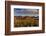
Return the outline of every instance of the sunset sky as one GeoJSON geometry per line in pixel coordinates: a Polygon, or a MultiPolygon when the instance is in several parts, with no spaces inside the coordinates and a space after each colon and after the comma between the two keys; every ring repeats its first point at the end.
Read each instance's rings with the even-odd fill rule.
{"type": "Polygon", "coordinates": [[[14,8],[14,16],[38,16],[39,14],[39,10],[37,9],[24,9],[18,8],[14,8]]]}

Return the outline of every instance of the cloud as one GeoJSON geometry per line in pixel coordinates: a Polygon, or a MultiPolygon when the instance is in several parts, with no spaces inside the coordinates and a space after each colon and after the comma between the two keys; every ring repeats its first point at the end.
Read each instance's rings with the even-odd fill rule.
{"type": "Polygon", "coordinates": [[[28,15],[26,16],[31,15],[35,15],[39,14],[38,10],[36,9],[22,9],[18,10],[14,10],[14,15],[28,15]]]}
{"type": "Polygon", "coordinates": [[[17,10],[14,12],[21,14],[38,14],[38,11],[37,10],[33,10],[32,8],[32,10],[28,9],[26,10],[17,10]]]}

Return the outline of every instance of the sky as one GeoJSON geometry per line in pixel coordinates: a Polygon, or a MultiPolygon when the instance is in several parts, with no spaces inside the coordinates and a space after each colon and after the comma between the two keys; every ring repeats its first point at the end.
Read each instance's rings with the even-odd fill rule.
{"type": "Polygon", "coordinates": [[[37,9],[24,9],[18,8],[14,8],[14,16],[38,16],[39,12],[39,10],[37,9]]]}

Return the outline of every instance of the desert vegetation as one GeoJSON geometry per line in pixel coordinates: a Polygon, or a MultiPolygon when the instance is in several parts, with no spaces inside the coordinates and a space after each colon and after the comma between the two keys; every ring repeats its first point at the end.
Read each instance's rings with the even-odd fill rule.
{"type": "Polygon", "coordinates": [[[17,27],[29,27],[34,26],[38,26],[39,22],[39,19],[34,18],[36,17],[24,16],[14,16],[14,26],[17,27]]]}

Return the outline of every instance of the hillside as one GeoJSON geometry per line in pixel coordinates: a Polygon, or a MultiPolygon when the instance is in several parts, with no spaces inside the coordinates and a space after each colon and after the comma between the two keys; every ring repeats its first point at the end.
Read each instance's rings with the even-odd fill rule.
{"type": "Polygon", "coordinates": [[[39,22],[39,21],[38,17],[34,17],[33,15],[33,17],[29,16],[14,16],[14,23],[15,25],[13,26],[18,27],[29,27],[34,26],[38,26],[39,22]]]}

